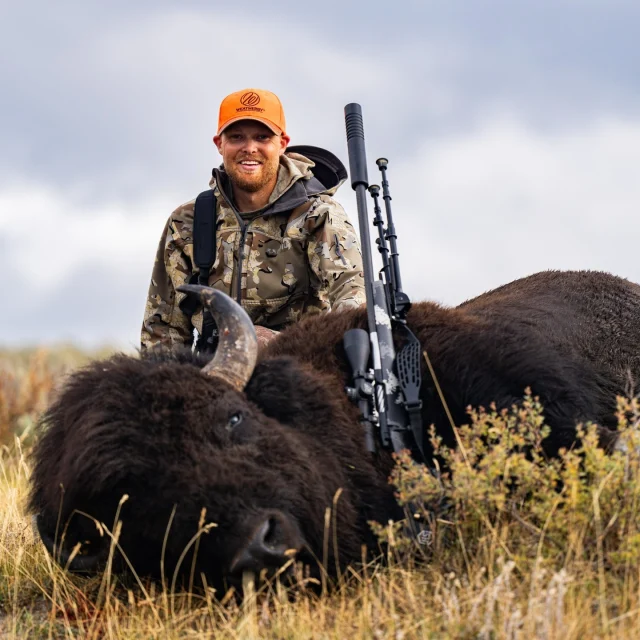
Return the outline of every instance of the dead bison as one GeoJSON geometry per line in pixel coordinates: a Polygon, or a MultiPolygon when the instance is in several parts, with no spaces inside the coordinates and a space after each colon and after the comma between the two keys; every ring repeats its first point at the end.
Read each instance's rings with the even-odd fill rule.
{"type": "MultiPolygon", "coordinates": [[[[86,514],[111,527],[122,495],[120,547],[138,572],[153,576],[191,570],[194,535],[203,509],[216,526],[200,538],[194,573],[217,585],[240,578],[244,570],[276,570],[295,552],[302,561],[322,560],[328,546],[331,567],[334,544],[325,545],[325,512],[332,509],[341,563],[361,558],[361,543],[374,544],[366,521],[402,517],[387,481],[390,457],[367,454],[356,408],[349,403],[343,390],[349,376],[342,346],[345,329],[366,326],[365,309],[310,317],[283,332],[260,356],[256,366],[255,333],[237,305],[221,293],[206,290],[224,338],[210,363],[188,352],[143,354],[141,358],[119,355],[75,373],[43,420],[47,428],[35,447],[30,506],[45,544],[62,564],[76,570],[94,570],[105,562],[109,540],[86,514]],[[72,557],[76,544],[81,542],[80,553],[72,557]]],[[[467,405],[510,406],[521,398],[527,385],[542,399],[551,433],[546,443],[550,453],[574,442],[576,421],[598,421],[602,446],[611,447],[615,441],[613,410],[616,394],[624,393],[640,372],[640,286],[599,272],[544,272],[512,283],[450,309],[431,303],[414,304],[407,321],[428,352],[456,422],[464,422],[467,405]]],[[[434,423],[446,442],[453,445],[453,434],[426,368],[422,390],[424,426],[434,423]]]]}

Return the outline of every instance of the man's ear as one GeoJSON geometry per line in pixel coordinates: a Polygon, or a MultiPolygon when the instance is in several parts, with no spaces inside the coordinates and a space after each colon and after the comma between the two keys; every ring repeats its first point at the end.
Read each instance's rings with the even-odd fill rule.
{"type": "Polygon", "coordinates": [[[221,150],[222,136],[220,135],[216,135],[214,136],[213,137],[213,142],[217,148],[218,152],[222,154],[221,150]]]}
{"type": "Polygon", "coordinates": [[[280,148],[279,152],[281,156],[282,155],[284,154],[288,145],[290,141],[290,137],[287,135],[283,133],[280,137],[280,148]]]}

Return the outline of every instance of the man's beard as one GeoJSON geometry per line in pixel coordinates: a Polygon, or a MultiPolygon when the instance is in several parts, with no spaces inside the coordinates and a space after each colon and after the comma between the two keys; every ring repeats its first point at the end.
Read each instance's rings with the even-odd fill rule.
{"type": "Polygon", "coordinates": [[[242,173],[237,169],[235,164],[230,167],[225,169],[232,183],[239,189],[248,193],[253,193],[257,192],[270,183],[277,174],[279,163],[279,159],[274,162],[270,162],[261,160],[263,162],[261,171],[255,175],[249,175],[242,173]]]}

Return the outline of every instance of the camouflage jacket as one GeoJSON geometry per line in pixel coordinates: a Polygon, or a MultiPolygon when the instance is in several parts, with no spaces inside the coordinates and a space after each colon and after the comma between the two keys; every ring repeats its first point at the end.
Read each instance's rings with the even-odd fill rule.
{"type": "MultiPolygon", "coordinates": [[[[313,161],[296,153],[288,153],[281,158],[276,186],[266,208],[247,214],[237,212],[228,194],[231,190],[226,174],[220,169],[214,170],[210,184],[217,199],[216,222],[216,258],[210,273],[209,285],[220,289],[239,301],[254,323],[279,330],[307,313],[320,313],[344,307],[358,306],[365,303],[363,271],[359,242],[343,208],[331,197],[342,181],[326,186],[313,176],[313,161]],[[236,269],[239,253],[242,257],[241,269],[236,269]]],[[[159,243],[145,310],[141,338],[142,349],[157,345],[192,344],[194,327],[201,334],[203,320],[201,307],[190,317],[180,308],[185,295],[175,289],[190,280],[198,268],[193,265],[193,220],[195,199],[175,209],[169,218],[159,243]]]]}

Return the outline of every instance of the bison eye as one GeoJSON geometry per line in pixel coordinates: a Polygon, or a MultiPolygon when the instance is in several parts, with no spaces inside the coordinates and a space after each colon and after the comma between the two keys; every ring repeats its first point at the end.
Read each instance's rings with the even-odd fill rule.
{"type": "Polygon", "coordinates": [[[230,417],[227,423],[226,428],[228,431],[232,431],[234,427],[241,423],[243,419],[242,413],[238,412],[230,417]]]}

